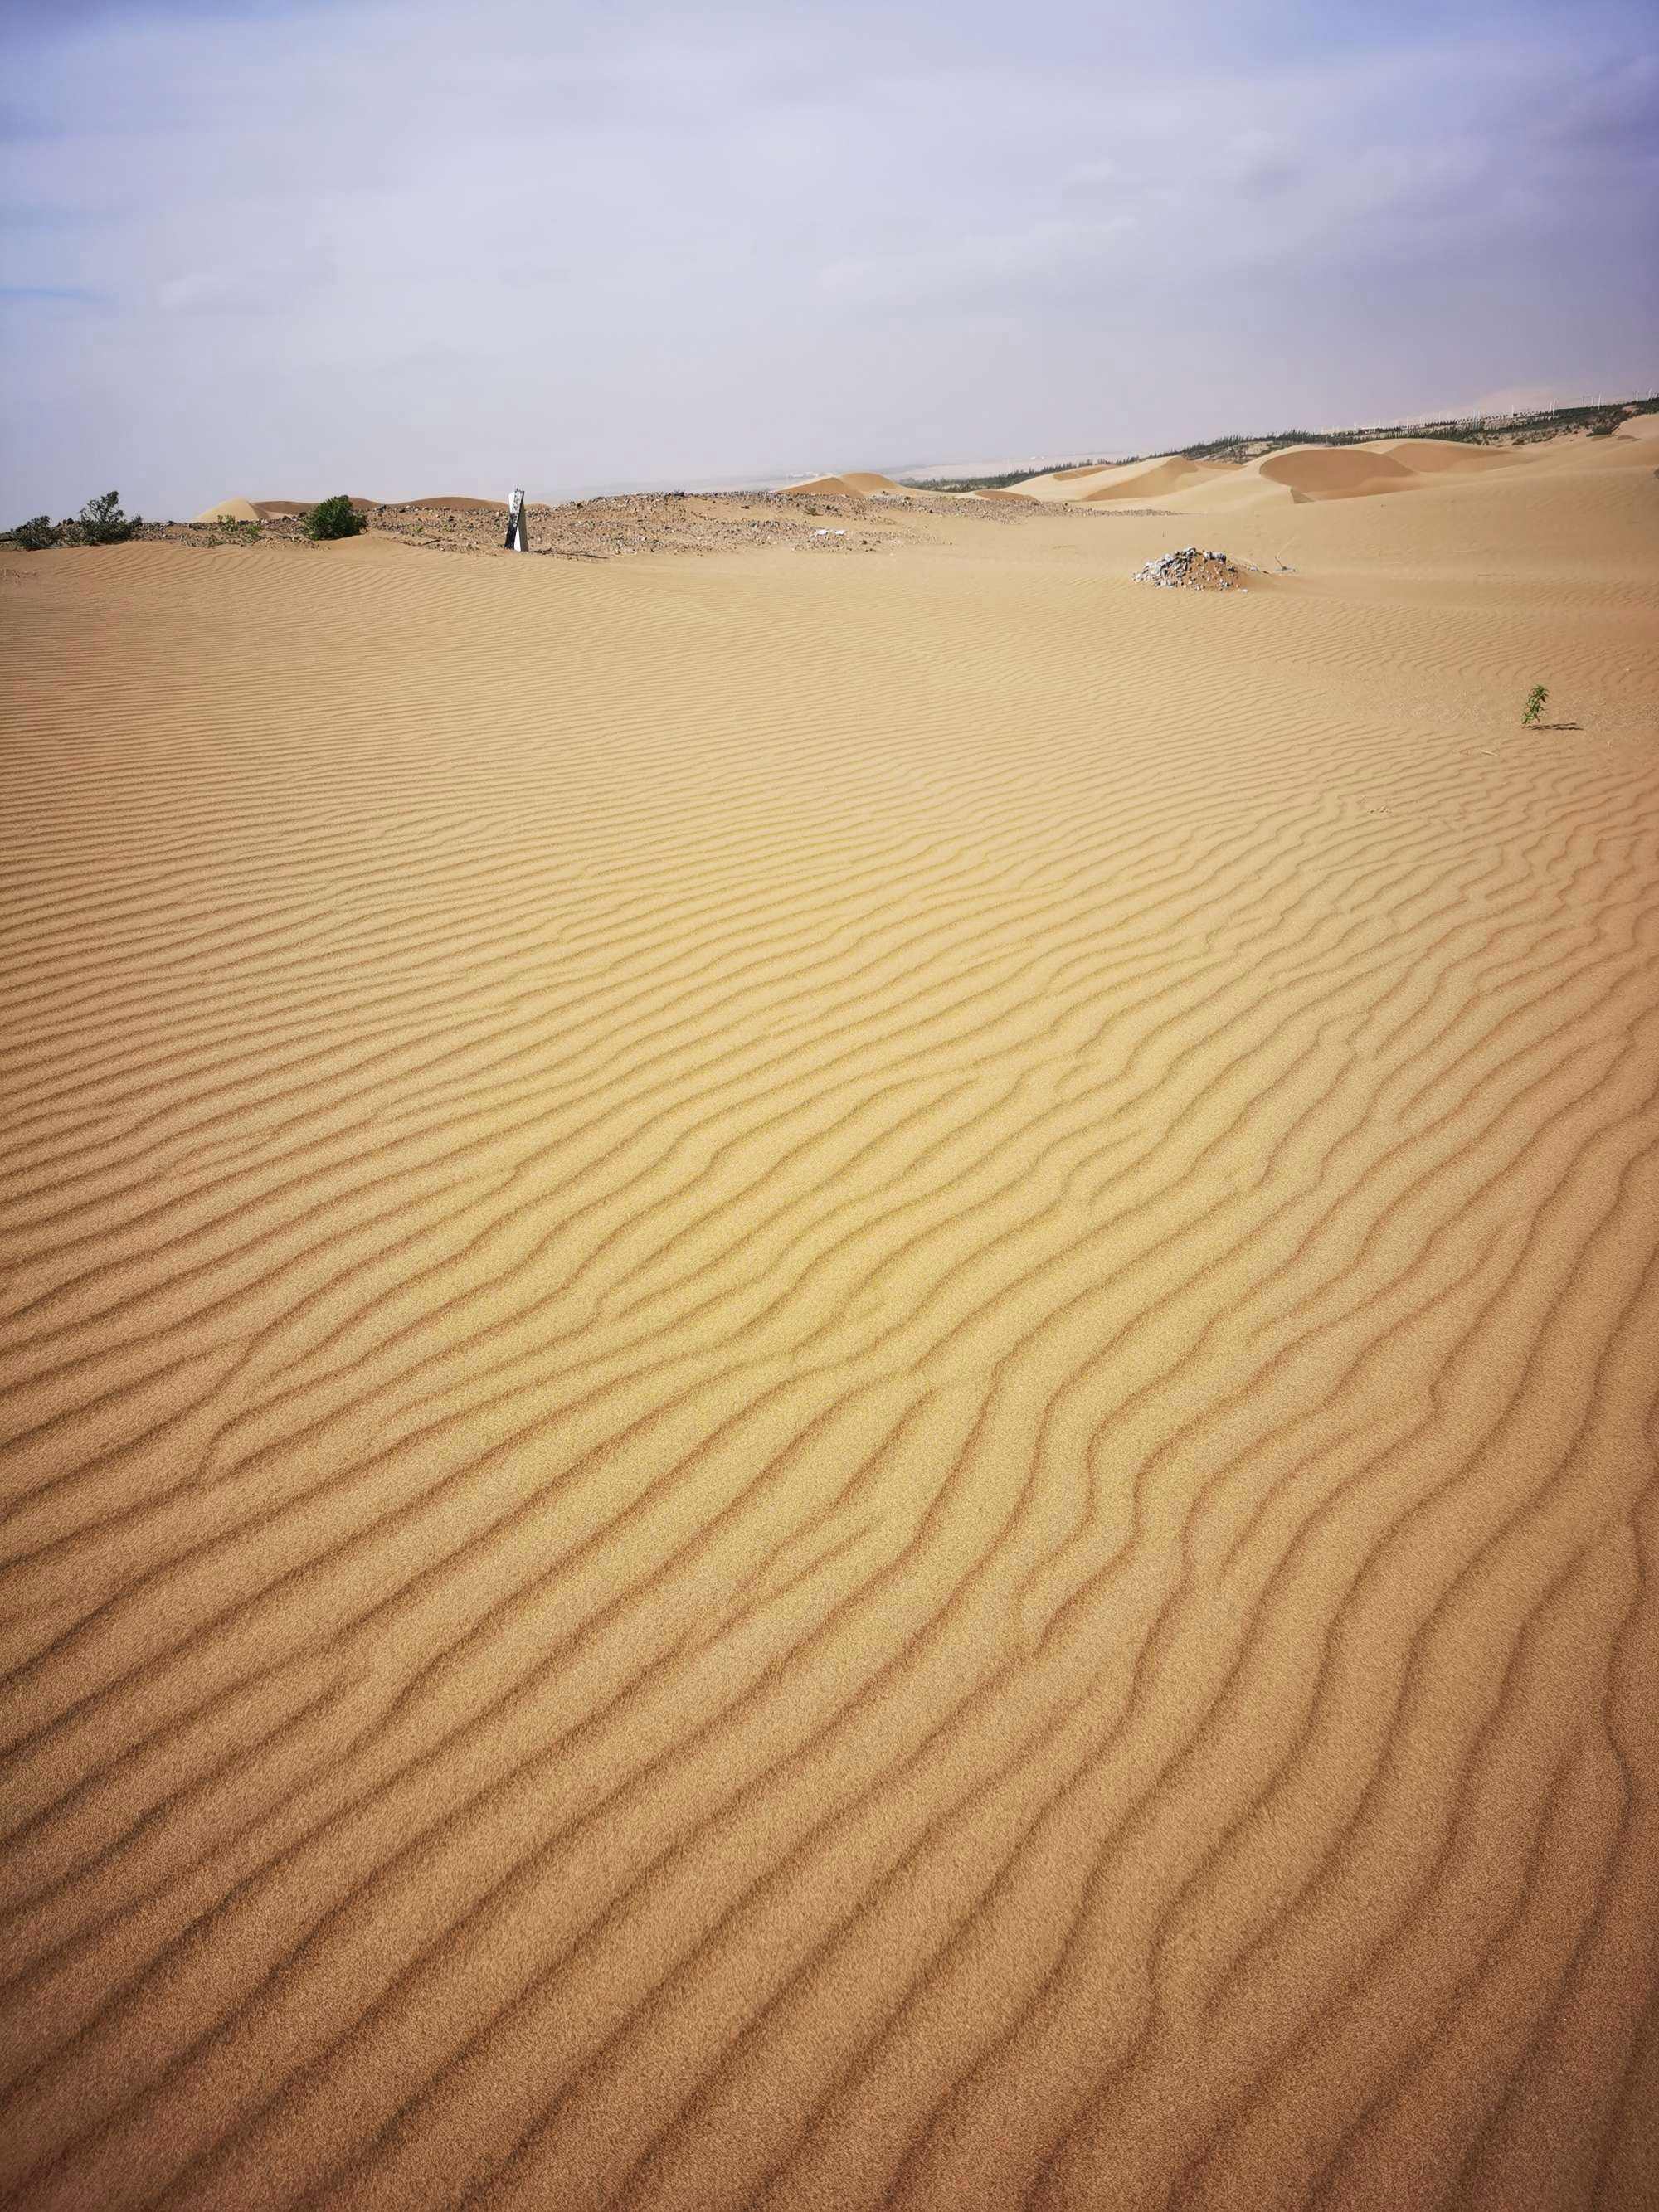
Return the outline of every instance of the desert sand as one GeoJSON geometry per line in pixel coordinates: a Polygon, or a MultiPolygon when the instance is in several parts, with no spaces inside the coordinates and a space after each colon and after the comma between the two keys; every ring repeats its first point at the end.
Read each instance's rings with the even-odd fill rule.
{"type": "Polygon", "coordinates": [[[379,534],[335,545],[142,544],[0,556],[4,650],[4,1803],[0,2196],[33,2212],[110,2208],[926,2208],[1651,2207],[1659,2193],[1659,448],[1622,434],[1467,468],[1294,455],[1160,488],[1168,514],[921,505],[875,552],[823,560],[794,545],[587,562],[448,558],[379,534]],[[1146,590],[1133,571],[1194,537],[1262,570],[1225,596],[1146,590]]]}
{"type": "Polygon", "coordinates": [[[811,496],[867,496],[875,493],[904,494],[908,488],[890,477],[874,471],[842,471],[785,485],[779,488],[787,494],[811,496]]]}
{"type": "Polygon", "coordinates": [[[1238,472],[1225,463],[1194,460],[1177,455],[1151,462],[1133,462],[1100,467],[1052,472],[1027,480],[1013,488],[1019,495],[1050,501],[1094,502],[1141,501],[1200,484],[1213,478],[1230,477],[1238,472]]]}

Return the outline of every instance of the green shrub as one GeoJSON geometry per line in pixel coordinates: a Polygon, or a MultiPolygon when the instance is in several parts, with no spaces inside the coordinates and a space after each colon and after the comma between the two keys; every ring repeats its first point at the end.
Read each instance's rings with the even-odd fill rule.
{"type": "Polygon", "coordinates": [[[74,527],[81,543],[90,544],[114,544],[130,539],[142,525],[142,516],[126,517],[118,505],[118,493],[113,490],[86,502],[74,527]]]}
{"type": "Polygon", "coordinates": [[[46,550],[61,543],[61,526],[52,524],[48,515],[43,514],[26,520],[5,533],[2,542],[28,550],[46,550]]]}
{"type": "Polygon", "coordinates": [[[366,526],[363,518],[354,509],[348,495],[337,495],[323,501],[308,511],[302,520],[307,536],[322,541],[346,538],[362,533],[366,526]]]}
{"type": "Polygon", "coordinates": [[[1522,716],[1523,726],[1534,726],[1548,696],[1547,688],[1540,684],[1534,686],[1528,695],[1522,716]]]}

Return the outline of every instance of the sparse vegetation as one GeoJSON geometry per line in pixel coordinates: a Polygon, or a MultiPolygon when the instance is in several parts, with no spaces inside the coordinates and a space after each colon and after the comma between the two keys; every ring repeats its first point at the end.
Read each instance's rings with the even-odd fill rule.
{"type": "Polygon", "coordinates": [[[1536,442],[1577,429],[1607,435],[1627,416],[1659,408],[1659,396],[1623,401],[1603,401],[1498,416],[1470,416],[1358,427],[1350,430],[1321,432],[1299,430],[1256,435],[1237,434],[1179,450],[1184,459],[1243,461],[1291,445],[1340,447],[1387,439],[1421,438],[1467,444],[1501,446],[1536,442]]]}
{"type": "Polygon", "coordinates": [[[119,507],[118,492],[112,490],[86,501],[71,528],[81,544],[104,544],[124,542],[131,538],[142,526],[142,516],[127,517],[119,507]]]}
{"type": "Polygon", "coordinates": [[[45,514],[28,519],[3,534],[3,542],[32,551],[66,544],[105,544],[125,542],[143,527],[142,516],[127,517],[119,506],[118,492],[113,490],[87,501],[77,517],[55,523],[45,514]]]}
{"type": "Polygon", "coordinates": [[[1549,696],[1547,688],[1540,684],[1534,686],[1528,696],[1522,718],[1523,726],[1531,726],[1535,725],[1549,696]]]}
{"type": "Polygon", "coordinates": [[[908,489],[923,491],[945,492],[1000,489],[1029,481],[1035,474],[1065,473],[1116,465],[1104,459],[1047,464],[1036,464],[998,474],[948,478],[901,477],[897,479],[908,489]]]}
{"type": "Polygon", "coordinates": [[[307,535],[315,540],[326,541],[347,538],[362,533],[366,526],[363,518],[355,509],[348,495],[337,495],[323,501],[309,510],[303,519],[303,527],[307,535]]]}
{"type": "Polygon", "coordinates": [[[46,550],[60,544],[62,538],[61,526],[52,523],[48,515],[44,514],[27,520],[4,533],[3,543],[27,550],[46,550]]]}

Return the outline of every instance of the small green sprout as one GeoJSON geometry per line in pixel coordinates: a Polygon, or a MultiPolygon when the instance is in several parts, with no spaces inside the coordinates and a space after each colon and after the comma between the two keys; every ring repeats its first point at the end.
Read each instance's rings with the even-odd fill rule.
{"type": "Polygon", "coordinates": [[[1523,726],[1529,726],[1536,725],[1540,714],[1547,700],[1549,695],[1545,686],[1540,684],[1534,686],[1528,696],[1522,718],[1523,726]]]}

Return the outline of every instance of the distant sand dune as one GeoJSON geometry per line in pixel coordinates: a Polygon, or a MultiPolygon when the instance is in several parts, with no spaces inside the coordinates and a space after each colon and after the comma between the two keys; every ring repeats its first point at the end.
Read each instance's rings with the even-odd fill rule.
{"type": "MultiPolygon", "coordinates": [[[[221,520],[258,521],[280,517],[305,514],[319,501],[271,499],[252,501],[239,496],[223,500],[192,519],[198,524],[221,520]]],[[[373,507],[380,502],[352,495],[352,503],[360,507],[373,507]]],[[[478,505],[485,502],[465,501],[457,504],[478,505]]]]}
{"type": "Polygon", "coordinates": [[[1474,445],[1450,440],[1406,439],[1389,442],[1376,447],[1416,474],[1476,474],[1524,464],[1528,457],[1524,449],[1474,445]]]}
{"type": "Polygon", "coordinates": [[[865,496],[875,492],[906,492],[908,488],[878,472],[849,471],[793,483],[781,488],[788,494],[799,495],[865,496]]]}
{"type": "Polygon", "coordinates": [[[905,542],[831,561],[764,550],[679,562],[468,561],[368,536],[336,546],[164,543],[1,556],[2,1068],[0,2197],[32,2212],[325,2212],[1243,2208],[1640,2208],[1659,2202],[1659,553],[1651,447],[1610,438],[1536,464],[1413,476],[1411,498],[1330,495],[1397,458],[1291,455],[1171,494],[1224,500],[1229,552],[1295,570],[1282,589],[1203,597],[1142,590],[1133,571],[1192,530],[1158,516],[905,509],[905,542]],[[1519,726],[1534,680],[1570,730],[1519,726]]]}
{"type": "Polygon", "coordinates": [[[1083,489],[1080,495],[1091,502],[1115,500],[1139,501],[1219,477],[1231,477],[1238,472],[1231,465],[1194,460],[1175,456],[1146,467],[1137,468],[1121,475],[1114,472],[1112,481],[1083,489]]]}
{"type": "MultiPolygon", "coordinates": [[[[1316,446],[1282,448],[1244,465],[1190,459],[1176,454],[1155,462],[1060,471],[1026,480],[1017,488],[1024,497],[1077,502],[1176,503],[1176,511],[1211,511],[1290,495],[1297,503],[1375,495],[1418,488],[1423,481],[1480,475],[1507,468],[1540,465],[1551,450],[1476,447],[1455,440],[1400,439],[1340,447],[1316,446]]],[[[1572,441],[1574,451],[1583,453],[1582,441],[1572,441]]]]}
{"type": "Polygon", "coordinates": [[[1369,496],[1411,488],[1416,480],[1413,470],[1393,453],[1378,447],[1355,446],[1345,447],[1295,447],[1271,453],[1258,464],[1258,473],[1266,481],[1286,486],[1298,500],[1325,500],[1369,496]]]}
{"type": "Polygon", "coordinates": [[[1055,471],[1026,480],[1017,488],[1023,496],[1042,500],[1097,503],[1117,501],[1135,504],[1218,477],[1232,479],[1241,473],[1233,464],[1189,459],[1176,454],[1151,463],[1143,461],[1055,471]]]}

